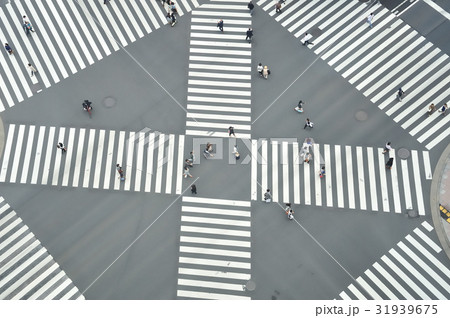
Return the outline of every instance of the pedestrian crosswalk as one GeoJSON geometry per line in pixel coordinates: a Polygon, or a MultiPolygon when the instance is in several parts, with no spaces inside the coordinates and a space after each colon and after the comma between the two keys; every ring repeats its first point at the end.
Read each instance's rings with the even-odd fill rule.
{"type": "Polygon", "coordinates": [[[2,164],[0,174],[0,182],[30,184],[37,184],[68,187],[77,187],[144,192],[164,193],[169,194],[174,193],[178,194],[182,193],[182,176],[184,160],[184,135],[179,136],[150,131],[149,129],[138,132],[131,132],[97,129],[36,126],[11,124],[8,128],[2,164]],[[125,175],[125,180],[121,181],[115,165],[120,164],[125,175]],[[63,153],[56,146],[58,142],[62,142],[67,148],[67,152],[63,153]]]}
{"type": "MultiPolygon", "coordinates": [[[[0,7],[0,38],[2,43],[8,43],[13,49],[15,53],[11,56],[3,48],[0,57],[0,112],[19,103],[39,92],[42,88],[46,88],[91,65],[114,52],[159,28],[167,23],[166,16],[168,6],[160,1],[149,0],[111,1],[107,6],[101,1],[73,0],[64,1],[46,0],[33,1],[29,0],[11,2],[0,7]],[[33,25],[35,32],[27,36],[22,27],[22,18],[25,14],[33,25]],[[38,71],[36,76],[30,77],[27,67],[30,62],[38,71]]],[[[196,0],[175,1],[180,16],[200,5],[196,0]]]]}
{"type": "Polygon", "coordinates": [[[301,0],[297,1],[286,0],[281,13],[276,13],[272,0],[261,0],[256,2],[277,21],[297,38],[302,37],[307,32],[313,35],[311,48],[317,54],[358,90],[398,123],[428,149],[431,149],[441,142],[447,140],[450,133],[450,118],[436,111],[429,117],[427,113],[428,106],[433,103],[438,107],[449,102],[450,89],[448,85],[450,77],[450,61],[448,56],[419,33],[389,11],[378,2],[369,8],[367,3],[350,0],[339,1],[301,0]],[[406,94],[402,102],[397,102],[396,93],[400,86],[406,94]],[[366,18],[372,11],[375,15],[372,29],[366,22],[366,18]]]}
{"type": "Polygon", "coordinates": [[[5,202],[4,198],[0,196],[0,300],[10,299],[14,300],[27,299],[84,299],[84,297],[66,274],[54,260],[53,258],[10,206],[5,202]]]}
{"type": "Polygon", "coordinates": [[[247,8],[247,0],[216,1],[212,0],[211,3],[205,4],[192,11],[189,57],[188,85],[186,135],[228,137],[227,129],[233,125],[237,138],[251,138],[251,44],[246,41],[246,32],[251,26],[251,17],[247,8]],[[221,18],[224,22],[223,33],[216,25],[221,18]]]}
{"type": "Polygon", "coordinates": [[[251,202],[230,200],[182,196],[182,203],[180,239],[180,248],[177,295],[179,299],[218,299],[228,300],[250,299],[245,292],[245,287],[251,276],[251,202]]]}
{"type": "MultiPolygon", "coordinates": [[[[382,256],[380,261],[374,263],[371,268],[366,270],[363,275],[358,277],[355,284],[351,284],[343,291],[339,295],[341,299],[348,300],[363,300],[367,299],[384,300],[395,300],[404,299],[409,300],[450,299],[450,271],[447,265],[441,262],[438,258],[442,249],[431,239],[429,235],[434,229],[428,222],[424,221],[421,227],[414,229],[413,233],[408,235],[393,248],[390,249],[388,254],[382,256]]],[[[448,264],[448,259],[444,259],[448,264]]]]}
{"type": "Polygon", "coordinates": [[[316,144],[308,140],[304,144],[293,141],[273,140],[262,139],[252,141],[251,174],[251,190],[252,200],[262,200],[266,189],[271,189],[273,201],[280,202],[354,209],[401,213],[407,210],[415,210],[421,215],[425,215],[426,209],[424,204],[423,193],[431,183],[432,173],[428,151],[421,151],[411,150],[409,159],[400,159],[394,148],[387,154],[382,154],[383,148],[321,144],[316,144]],[[392,169],[387,169],[385,165],[390,157],[394,158],[392,169]],[[319,174],[321,167],[325,167],[325,176],[321,178],[319,174]],[[309,163],[304,161],[307,157],[307,152],[311,155],[309,163]]]}

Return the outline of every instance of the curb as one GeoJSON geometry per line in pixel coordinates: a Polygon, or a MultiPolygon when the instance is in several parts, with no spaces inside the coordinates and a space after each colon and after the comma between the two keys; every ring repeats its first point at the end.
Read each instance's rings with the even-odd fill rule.
{"type": "Polygon", "coordinates": [[[442,179],[442,173],[448,157],[450,156],[450,143],[443,152],[437,163],[433,176],[431,187],[430,200],[432,221],[441,245],[447,256],[450,260],[450,242],[449,238],[446,234],[442,223],[441,218],[438,207],[439,203],[439,187],[441,183],[442,179]]]}

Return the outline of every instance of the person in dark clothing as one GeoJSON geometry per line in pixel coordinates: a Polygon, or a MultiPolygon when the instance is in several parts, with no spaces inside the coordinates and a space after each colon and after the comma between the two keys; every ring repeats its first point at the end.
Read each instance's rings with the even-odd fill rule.
{"type": "Polygon", "coordinates": [[[197,194],[197,189],[195,184],[194,183],[191,187],[191,193],[193,194],[197,194]]]}
{"type": "Polygon", "coordinates": [[[388,169],[392,169],[394,158],[392,157],[390,158],[389,159],[386,164],[386,168],[388,169]]]}
{"type": "Polygon", "coordinates": [[[250,44],[252,39],[253,34],[253,30],[250,28],[249,28],[246,33],[246,41],[247,39],[250,44]]]}
{"type": "Polygon", "coordinates": [[[248,8],[250,11],[250,15],[254,14],[253,13],[254,7],[254,5],[251,0],[248,4],[248,8]]]}
{"type": "Polygon", "coordinates": [[[223,31],[223,26],[224,24],[222,19],[218,21],[217,26],[222,33],[223,31]]]}

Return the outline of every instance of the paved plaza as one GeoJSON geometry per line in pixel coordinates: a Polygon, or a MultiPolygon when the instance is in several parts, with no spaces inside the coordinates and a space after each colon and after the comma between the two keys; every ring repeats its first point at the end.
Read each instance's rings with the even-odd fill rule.
{"type": "Polygon", "coordinates": [[[109,2],[89,0],[0,0],[0,40],[12,48],[0,53],[0,299],[174,300],[178,299],[275,300],[343,299],[410,300],[450,299],[450,224],[439,215],[439,203],[450,209],[450,115],[439,109],[450,102],[450,45],[448,41],[450,4],[445,1],[282,0],[280,13],[273,0],[255,0],[252,15],[248,7],[249,0],[176,0],[175,22],[166,18],[172,7],[159,0],[113,0],[109,2]],[[259,62],[271,71],[266,78],[257,72],[259,62]],[[92,101],[91,114],[83,110],[82,101],[92,101]],[[294,212],[292,221],[286,215],[287,202],[294,212]],[[254,36],[248,41],[245,33],[252,28],[254,36]],[[405,93],[400,101],[396,95],[400,87],[405,93]],[[303,113],[293,109],[302,101],[303,113]],[[392,150],[384,151],[386,142],[391,142],[392,150]],[[437,110],[427,113],[432,102],[437,110]],[[309,44],[301,41],[309,33],[309,44]],[[305,126],[308,117],[314,126],[305,126]],[[371,24],[366,19],[373,12],[371,24]]]}

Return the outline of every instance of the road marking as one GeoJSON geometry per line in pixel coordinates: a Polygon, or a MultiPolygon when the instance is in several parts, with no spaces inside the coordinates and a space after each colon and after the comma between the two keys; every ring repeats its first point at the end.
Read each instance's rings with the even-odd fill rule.
{"type": "Polygon", "coordinates": [[[367,277],[373,281],[378,287],[381,291],[382,290],[385,295],[387,295],[390,300],[394,299],[397,300],[398,300],[397,296],[391,292],[389,288],[380,280],[369,270],[367,270],[363,273],[365,273],[367,277]]]}
{"type": "Polygon", "coordinates": [[[299,155],[298,144],[297,142],[293,142],[293,151],[292,149],[293,155],[293,179],[294,199],[294,204],[300,204],[300,180],[299,169],[300,159],[299,155]]]}
{"type": "Polygon", "coordinates": [[[435,243],[424,233],[419,229],[415,229],[414,232],[417,235],[426,243],[437,253],[441,252],[443,250],[435,243]]]}
{"type": "MultiPolygon", "coordinates": [[[[320,146],[317,144],[313,144],[314,166],[314,171],[313,175],[314,175],[320,171],[321,171],[321,163],[320,161],[322,157],[321,158],[320,151],[320,146]]],[[[314,178],[315,188],[315,202],[317,206],[322,206],[321,182],[321,178],[320,177],[316,177],[314,178]]],[[[307,165],[308,165],[308,173],[310,164],[305,164],[304,162],[305,170],[307,165]]],[[[305,183],[306,185],[306,181],[305,179],[305,183]]],[[[306,179],[306,174],[305,177],[306,179]]]]}
{"type": "Polygon", "coordinates": [[[226,225],[235,226],[246,227],[250,227],[251,223],[250,221],[245,221],[228,219],[212,218],[196,217],[183,215],[181,218],[182,223],[183,222],[191,222],[198,223],[211,224],[226,225]]]}
{"type": "Polygon", "coordinates": [[[252,145],[251,154],[251,199],[253,200],[257,200],[258,187],[257,186],[257,172],[258,164],[257,159],[258,155],[257,140],[251,140],[252,145]]]}
{"type": "Polygon", "coordinates": [[[335,155],[336,175],[336,185],[338,201],[338,207],[343,208],[344,208],[344,202],[343,183],[342,172],[341,153],[341,149],[340,145],[335,145],[335,155]]]}
{"type": "Polygon", "coordinates": [[[15,126],[15,124],[9,124],[7,139],[3,154],[3,158],[2,169],[0,177],[0,182],[5,182],[6,178],[6,176],[9,164],[9,160],[12,146],[12,142],[14,138],[15,126]]]}
{"type": "Polygon", "coordinates": [[[330,145],[326,144],[324,146],[325,166],[326,175],[324,176],[325,180],[326,188],[326,196],[327,204],[328,208],[333,206],[333,202],[332,181],[332,173],[331,162],[330,149],[330,145]]]}
{"type": "Polygon", "coordinates": [[[450,14],[447,12],[441,7],[433,1],[431,0],[424,0],[425,4],[426,3],[436,11],[442,15],[448,20],[450,20],[450,14]]]}
{"type": "Polygon", "coordinates": [[[15,154],[12,165],[10,180],[11,183],[15,183],[16,181],[21,152],[22,152],[22,147],[25,128],[25,125],[20,125],[19,128],[18,135],[15,147],[15,154]]]}
{"type": "MultiPolygon", "coordinates": [[[[40,163],[44,139],[46,128],[45,126],[40,126],[38,139],[38,143],[36,149],[35,157],[32,176],[31,180],[31,184],[36,184],[38,179],[40,163]]],[[[5,156],[6,151],[4,154],[5,158],[9,157],[9,155],[5,156]]],[[[9,137],[9,132],[8,135],[9,137]]]]}
{"type": "MultiPolygon", "coordinates": [[[[101,129],[99,133],[99,138],[98,142],[97,151],[96,161],[94,175],[93,188],[99,188],[100,179],[103,160],[103,155],[105,139],[105,130],[101,129]]],[[[106,175],[106,170],[105,173],[106,175]]]]}
{"type": "Polygon", "coordinates": [[[177,177],[176,186],[176,194],[181,194],[182,192],[182,184],[183,174],[182,176],[183,167],[184,159],[183,161],[184,149],[184,142],[185,138],[183,134],[179,136],[178,153],[178,160],[176,168],[176,172],[175,172],[177,177]]]}
{"type": "Polygon", "coordinates": [[[379,167],[380,179],[381,193],[382,197],[383,211],[385,212],[389,212],[389,203],[388,188],[386,176],[386,168],[384,163],[385,157],[386,156],[382,153],[383,149],[381,148],[376,148],[376,152],[378,153],[378,159],[379,167]]]}
{"type": "Polygon", "coordinates": [[[48,138],[46,155],[44,163],[43,174],[41,182],[41,184],[45,185],[48,181],[48,177],[50,169],[50,165],[52,158],[52,153],[54,150],[55,127],[51,126],[49,130],[49,134],[48,138]]]}
{"type": "Polygon", "coordinates": [[[267,162],[268,156],[268,144],[266,139],[262,139],[261,152],[262,150],[261,159],[261,166],[262,170],[261,177],[261,184],[262,188],[261,195],[261,199],[264,199],[264,195],[263,191],[266,191],[268,188],[268,166],[267,162]]]}
{"type": "Polygon", "coordinates": [[[243,290],[242,285],[243,284],[236,284],[224,283],[216,282],[204,281],[196,280],[182,279],[178,279],[178,285],[196,286],[199,287],[208,288],[223,289],[228,290],[241,291],[243,290]]]}
{"type": "MultiPolygon", "coordinates": [[[[375,262],[373,266],[394,288],[402,294],[405,299],[414,299],[414,297],[407,292],[386,270],[380,265],[376,262],[375,262]]],[[[390,299],[394,299],[396,298],[392,298],[390,299]]]]}
{"type": "Polygon", "coordinates": [[[251,80],[251,75],[237,74],[224,73],[204,72],[199,72],[189,71],[188,74],[189,77],[200,77],[213,78],[226,79],[247,80],[251,80]]]}
{"type": "Polygon", "coordinates": [[[272,197],[274,202],[278,202],[278,145],[277,141],[271,141],[272,149],[272,197]]]}
{"type": "Polygon", "coordinates": [[[186,206],[183,205],[181,211],[184,212],[189,212],[200,213],[216,215],[221,214],[221,215],[234,216],[247,217],[251,217],[250,211],[240,210],[234,210],[236,209],[231,210],[227,209],[209,208],[186,206]]]}
{"type": "Polygon", "coordinates": [[[166,188],[165,192],[167,193],[171,193],[172,183],[173,166],[174,160],[174,155],[175,137],[172,133],[169,136],[169,142],[167,158],[167,162],[166,181],[166,188]]]}
{"type": "Polygon", "coordinates": [[[378,211],[377,193],[376,182],[375,166],[374,161],[373,148],[371,147],[367,147],[368,164],[369,174],[370,193],[371,195],[371,205],[372,211],[378,211]]]}
{"type": "MultiPolygon", "coordinates": [[[[410,235],[406,235],[406,239],[418,250],[431,262],[447,276],[445,277],[450,277],[450,270],[435,257],[424,247],[416,240],[410,235]]],[[[431,241],[428,236],[426,236],[428,240],[429,240],[434,244],[437,245],[432,241],[431,241]]],[[[446,290],[450,290],[448,287],[446,290]]],[[[419,232],[421,231],[417,229],[419,232]]],[[[415,230],[414,233],[415,231],[417,235],[417,233],[415,230]]]]}
{"type": "MultiPolygon", "coordinates": [[[[310,165],[308,164],[303,164],[304,168],[304,178],[305,198],[305,204],[307,205],[311,205],[311,199],[310,180],[310,165]]],[[[315,178],[319,179],[319,178],[313,170],[313,176],[315,176],[315,178]]],[[[320,179],[318,182],[320,183],[320,179]]]]}
{"type": "Polygon", "coordinates": [[[339,296],[344,300],[352,300],[344,291],[340,293],[339,296]]]}
{"type": "Polygon", "coordinates": [[[180,252],[183,253],[203,254],[212,255],[227,256],[241,258],[250,258],[250,252],[246,252],[229,250],[218,249],[204,248],[192,247],[184,246],[180,246],[180,252]]]}
{"type": "Polygon", "coordinates": [[[220,115],[220,118],[218,118],[217,114],[209,114],[191,113],[187,113],[187,118],[204,119],[218,119],[226,121],[246,121],[250,122],[252,117],[248,116],[240,116],[224,115],[220,115]]]}
{"type": "Polygon", "coordinates": [[[164,152],[165,134],[160,134],[159,137],[158,152],[157,163],[156,161],[157,168],[155,186],[155,193],[159,193],[161,192],[162,182],[162,174],[164,163],[165,165],[164,158],[164,152]]]}
{"type": "Polygon", "coordinates": [[[111,130],[109,132],[108,145],[106,162],[105,169],[105,175],[103,188],[108,190],[110,186],[110,182],[112,171],[114,171],[112,164],[112,160],[114,152],[115,131],[111,130]]]}
{"type": "Polygon", "coordinates": [[[363,300],[367,300],[367,298],[352,284],[351,283],[348,287],[348,289],[358,298],[356,299],[363,300]]]}
{"type": "Polygon", "coordinates": [[[252,207],[250,201],[227,200],[220,199],[216,199],[197,197],[189,197],[183,196],[182,198],[182,202],[200,203],[205,204],[228,205],[231,206],[252,207]]]}
{"type": "MultiPolygon", "coordinates": [[[[223,86],[230,87],[247,88],[251,88],[251,83],[239,82],[216,81],[197,80],[188,79],[188,85],[193,85],[214,86],[219,86],[219,87],[223,86]]],[[[214,108],[214,105],[209,107],[214,108]]]]}
{"type": "Polygon", "coordinates": [[[418,157],[418,153],[416,150],[412,150],[411,152],[414,177],[417,202],[418,207],[419,215],[425,215],[425,210],[423,198],[422,185],[420,174],[420,166],[418,157]]]}
{"type": "Polygon", "coordinates": [[[216,271],[199,269],[185,268],[179,268],[178,273],[182,275],[186,275],[201,276],[219,278],[228,279],[232,279],[249,280],[251,277],[251,275],[246,273],[228,272],[216,271]]]}
{"type": "Polygon", "coordinates": [[[405,199],[405,207],[407,210],[411,210],[413,208],[412,204],[412,200],[410,187],[409,176],[408,168],[408,164],[407,160],[401,160],[402,172],[402,176],[404,189],[405,199]]]}
{"type": "Polygon", "coordinates": [[[382,297],[371,288],[370,286],[363,278],[359,277],[356,280],[366,291],[374,300],[382,300],[382,297]]]}
{"type": "Polygon", "coordinates": [[[392,167],[391,172],[392,185],[393,195],[394,207],[395,213],[401,213],[401,202],[400,197],[399,186],[397,170],[397,166],[396,161],[397,159],[395,155],[395,149],[391,149],[389,153],[390,157],[394,158],[394,163],[392,167]]]}
{"type": "MultiPolygon", "coordinates": [[[[118,164],[123,168],[122,164],[123,160],[124,149],[125,139],[125,131],[120,131],[119,134],[119,138],[117,154],[117,164],[118,164]]],[[[115,190],[119,190],[121,181],[120,179],[120,175],[117,173],[119,175],[118,178],[115,178],[114,189],[115,190]]],[[[126,175],[127,171],[124,171],[124,175],[126,178],[126,175]]]]}
{"type": "Polygon", "coordinates": [[[288,144],[285,140],[282,143],[282,151],[281,155],[282,155],[281,161],[282,159],[283,187],[283,201],[285,202],[289,202],[289,167],[288,148],[288,144]]]}
{"type": "Polygon", "coordinates": [[[245,296],[229,295],[225,294],[221,294],[206,292],[190,291],[177,289],[177,296],[179,297],[194,298],[206,299],[219,300],[251,300],[251,297],[245,296]]]}
{"type": "Polygon", "coordinates": [[[74,141],[76,129],[74,128],[70,128],[69,133],[69,140],[67,145],[68,149],[65,155],[66,157],[65,165],[64,170],[62,184],[62,186],[67,186],[68,184],[70,173],[72,157],[72,154],[75,153],[74,141]]]}
{"type": "Polygon", "coordinates": [[[184,236],[180,236],[180,244],[185,243],[195,243],[213,245],[222,245],[229,246],[242,247],[251,248],[251,242],[247,241],[230,240],[220,239],[214,239],[203,237],[184,236]]]}
{"type": "Polygon", "coordinates": [[[90,129],[89,133],[88,142],[88,146],[86,155],[86,159],[84,172],[83,183],[83,187],[85,188],[89,187],[90,176],[92,164],[93,151],[95,140],[96,130],[94,129],[90,129]]]}
{"type": "MultiPolygon", "coordinates": [[[[146,175],[145,188],[145,192],[150,192],[151,188],[151,184],[153,172],[153,152],[155,141],[155,133],[150,133],[149,135],[149,139],[147,153],[147,168],[146,175]]],[[[181,169],[176,173],[181,173],[181,169]]],[[[181,182],[177,181],[177,183],[179,182],[180,184],[180,189],[181,187],[181,182]]]]}
{"type": "Polygon", "coordinates": [[[129,132],[129,136],[127,141],[126,142],[128,145],[127,149],[126,166],[127,176],[125,179],[124,191],[128,191],[130,190],[131,182],[133,167],[133,160],[135,144],[136,143],[135,132],[129,132]]]}
{"type": "Polygon", "coordinates": [[[353,179],[353,170],[352,153],[351,146],[345,146],[346,152],[346,160],[347,180],[347,184],[348,190],[347,188],[349,204],[349,208],[354,209],[355,209],[355,197],[353,179]]]}
{"type": "MultiPolygon", "coordinates": [[[[56,156],[54,164],[53,176],[52,181],[52,185],[56,186],[57,184],[58,186],[59,175],[61,164],[61,160],[63,155],[62,151],[56,151],[56,156]]],[[[65,134],[65,129],[64,127],[60,127],[59,131],[59,135],[58,140],[59,141],[63,143],[65,134]]]]}
{"type": "Polygon", "coordinates": [[[30,125],[28,133],[28,138],[26,148],[25,147],[26,151],[23,166],[21,178],[21,182],[22,184],[27,182],[28,170],[29,170],[31,155],[33,145],[35,130],[35,125],[30,125]]]}
{"type": "Polygon", "coordinates": [[[360,209],[365,210],[367,209],[366,200],[365,186],[364,167],[364,161],[363,156],[362,147],[356,147],[357,153],[357,158],[358,178],[360,202],[360,209]]]}
{"type": "Polygon", "coordinates": [[[235,230],[231,230],[220,228],[203,227],[187,226],[182,225],[180,231],[183,232],[201,233],[208,234],[226,235],[229,236],[237,236],[250,238],[251,235],[250,231],[235,230]]]}

